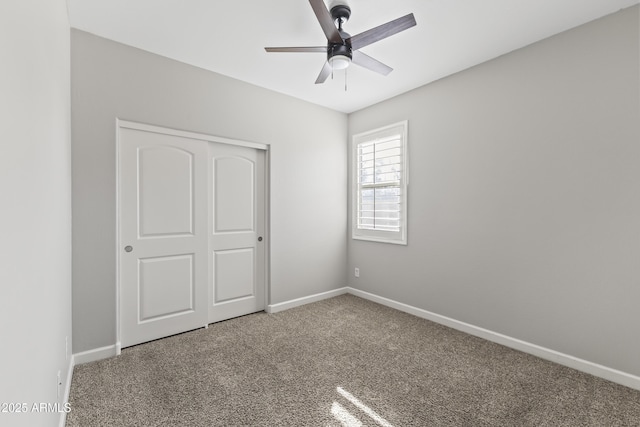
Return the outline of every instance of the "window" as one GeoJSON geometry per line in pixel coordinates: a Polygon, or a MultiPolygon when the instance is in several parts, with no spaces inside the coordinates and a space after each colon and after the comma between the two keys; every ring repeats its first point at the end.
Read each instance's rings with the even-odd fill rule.
{"type": "Polygon", "coordinates": [[[358,239],[407,245],[407,121],[399,123],[353,136],[353,213],[352,238],[358,239]]]}

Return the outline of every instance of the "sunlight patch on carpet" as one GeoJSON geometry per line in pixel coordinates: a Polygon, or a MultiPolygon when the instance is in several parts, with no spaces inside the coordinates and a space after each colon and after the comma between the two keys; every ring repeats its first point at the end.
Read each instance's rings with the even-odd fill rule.
{"type": "MultiPolygon", "coordinates": [[[[383,427],[394,427],[390,423],[372,409],[350,393],[338,386],[336,390],[338,393],[352,404],[363,412],[378,424],[383,427]]],[[[363,424],[359,419],[352,414],[345,408],[337,402],[333,401],[331,411],[332,415],[346,427],[362,426],[363,424]]]]}
{"type": "Polygon", "coordinates": [[[345,408],[337,402],[334,401],[331,408],[331,412],[335,419],[341,423],[345,427],[360,427],[364,424],[353,415],[345,408]]]}

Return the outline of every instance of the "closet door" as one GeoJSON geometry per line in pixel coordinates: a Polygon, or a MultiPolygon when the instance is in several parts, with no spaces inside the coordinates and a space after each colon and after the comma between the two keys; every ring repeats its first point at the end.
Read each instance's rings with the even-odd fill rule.
{"type": "Polygon", "coordinates": [[[119,293],[119,339],[121,348],[202,327],[210,323],[264,310],[266,289],[266,151],[251,144],[237,145],[234,141],[152,126],[120,121],[118,131],[118,161],[119,293]]]}
{"type": "Polygon", "coordinates": [[[119,126],[119,204],[120,338],[122,348],[201,327],[207,324],[208,276],[208,162],[208,143],[201,140],[119,126]]]}
{"type": "Polygon", "coordinates": [[[211,184],[211,233],[210,237],[211,257],[211,282],[210,286],[209,323],[263,310],[265,306],[266,263],[265,258],[265,194],[266,188],[265,151],[253,148],[212,142],[210,146],[211,184]]]}

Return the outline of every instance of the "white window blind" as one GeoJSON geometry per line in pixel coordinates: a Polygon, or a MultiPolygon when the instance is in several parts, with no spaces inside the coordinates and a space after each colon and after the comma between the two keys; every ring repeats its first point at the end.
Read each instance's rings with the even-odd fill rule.
{"type": "Polygon", "coordinates": [[[354,211],[353,238],[360,239],[406,244],[406,133],[407,123],[404,122],[354,136],[354,148],[354,211]]]}

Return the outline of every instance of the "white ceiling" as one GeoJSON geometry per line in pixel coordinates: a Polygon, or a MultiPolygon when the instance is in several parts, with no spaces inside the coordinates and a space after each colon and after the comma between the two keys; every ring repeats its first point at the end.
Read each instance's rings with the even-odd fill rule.
{"type": "Polygon", "coordinates": [[[499,56],[537,41],[627,7],[638,4],[638,0],[348,0],[353,14],[344,29],[353,35],[409,13],[414,13],[418,26],[363,48],[363,52],[394,68],[393,72],[385,77],[356,66],[348,68],[346,93],[344,71],[339,71],[323,85],[314,85],[315,80],[325,60],[323,53],[265,53],[264,46],[322,46],[327,42],[308,0],[68,0],[70,22],[72,27],[186,63],[206,69],[336,110],[349,113],[499,56]]]}

